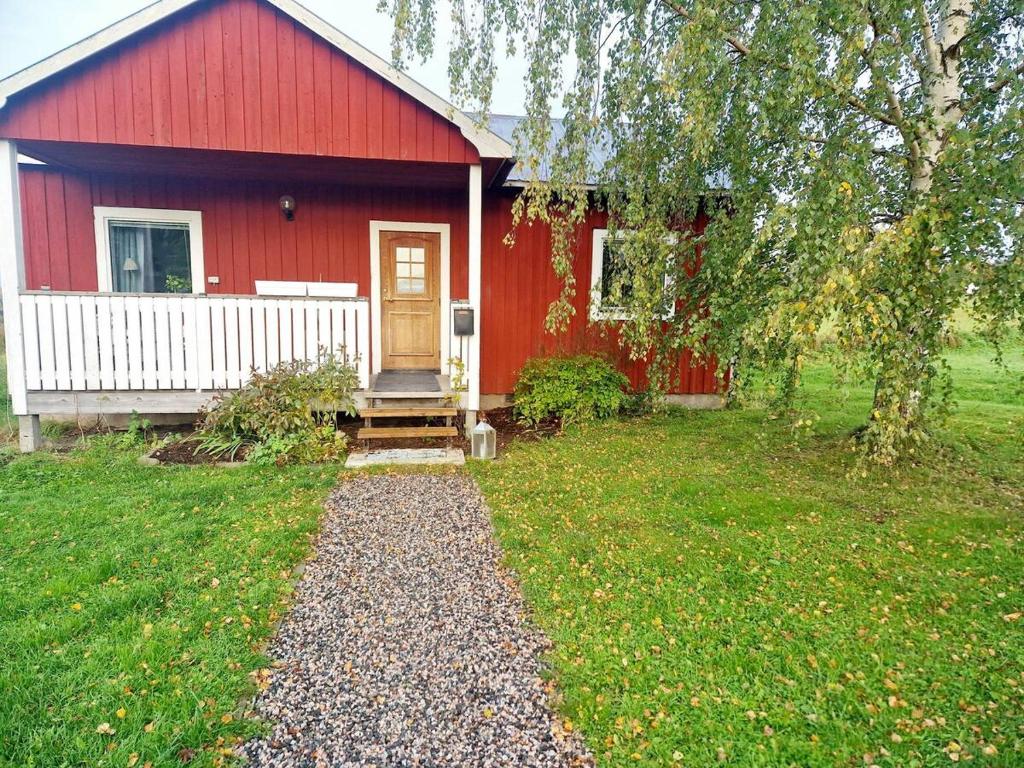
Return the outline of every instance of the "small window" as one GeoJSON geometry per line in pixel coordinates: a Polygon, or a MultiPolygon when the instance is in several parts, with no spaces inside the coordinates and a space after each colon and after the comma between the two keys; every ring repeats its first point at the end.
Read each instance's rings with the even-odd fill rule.
{"type": "Polygon", "coordinates": [[[620,246],[622,241],[611,238],[607,229],[595,229],[593,235],[591,292],[592,291],[591,317],[595,320],[625,319],[627,306],[631,297],[631,285],[623,279],[627,269],[625,258],[620,246]]]}
{"type": "MultiPolygon", "coordinates": [[[[592,297],[590,314],[591,320],[624,320],[628,318],[628,307],[632,298],[632,283],[625,278],[628,271],[626,259],[621,247],[622,240],[610,237],[607,229],[595,229],[593,232],[592,255],[591,292],[592,297]]],[[[669,285],[671,278],[666,274],[665,285],[669,285]]]]}
{"type": "Polygon", "coordinates": [[[204,288],[201,218],[201,212],[154,209],[138,209],[97,207],[95,211],[99,284],[100,290],[125,293],[201,293],[204,288]]]}

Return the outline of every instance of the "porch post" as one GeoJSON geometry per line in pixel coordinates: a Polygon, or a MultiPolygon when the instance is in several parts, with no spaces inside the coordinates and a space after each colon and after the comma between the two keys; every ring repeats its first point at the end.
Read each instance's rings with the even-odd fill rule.
{"type": "Polygon", "coordinates": [[[0,292],[2,296],[4,328],[6,346],[8,390],[10,394],[14,414],[19,416],[22,451],[32,451],[39,447],[38,416],[29,416],[27,411],[22,324],[19,296],[25,285],[24,259],[17,147],[14,141],[0,139],[0,292]]]}
{"type": "Polygon", "coordinates": [[[481,369],[480,346],[482,311],[481,298],[482,218],[482,170],[480,164],[470,166],[469,173],[468,261],[468,284],[469,302],[475,313],[475,326],[473,335],[469,337],[468,392],[466,414],[468,432],[475,425],[477,412],[480,406],[480,383],[481,369]]]}

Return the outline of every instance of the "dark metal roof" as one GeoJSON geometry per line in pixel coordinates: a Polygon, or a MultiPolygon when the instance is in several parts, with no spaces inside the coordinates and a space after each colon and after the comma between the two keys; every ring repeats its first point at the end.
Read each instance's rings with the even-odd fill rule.
{"type": "MultiPolygon", "coordinates": [[[[486,123],[489,130],[503,139],[515,148],[516,144],[513,134],[516,128],[527,117],[501,114],[490,114],[486,123]]],[[[586,183],[596,185],[610,154],[610,142],[606,140],[594,143],[590,148],[589,154],[590,168],[586,183]]],[[[565,133],[564,120],[553,117],[551,134],[547,155],[551,154],[565,133]]],[[[506,182],[522,183],[530,180],[529,169],[518,165],[509,173],[506,182]]],[[[548,180],[551,172],[545,162],[538,170],[541,180],[548,180]]]]}
{"type": "MultiPolygon", "coordinates": [[[[611,154],[611,139],[606,135],[589,147],[589,167],[586,184],[599,185],[601,173],[611,154]]],[[[488,129],[516,148],[516,141],[513,134],[518,125],[526,120],[525,116],[498,114],[490,114],[487,120],[488,129]]],[[[558,118],[552,118],[552,127],[547,156],[552,153],[565,132],[564,121],[558,118]]],[[[731,185],[724,172],[710,175],[705,179],[709,190],[717,191],[730,189],[731,185]]],[[[530,180],[529,170],[516,164],[505,181],[514,185],[522,184],[530,180]]],[[[542,161],[542,166],[538,169],[540,181],[547,181],[550,177],[550,170],[546,162],[542,161]]],[[[478,113],[469,115],[477,120],[478,113]]]]}

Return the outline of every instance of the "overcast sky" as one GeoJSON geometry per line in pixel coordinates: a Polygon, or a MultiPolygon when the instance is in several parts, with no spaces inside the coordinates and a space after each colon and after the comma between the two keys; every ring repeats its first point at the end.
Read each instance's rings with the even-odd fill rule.
{"type": "MultiPolygon", "coordinates": [[[[0,0],[0,79],[22,69],[150,4],[153,0],[0,0]]],[[[302,0],[302,4],[369,49],[390,61],[390,41],[393,27],[390,17],[375,12],[376,0],[302,0]]],[[[450,101],[447,68],[450,23],[445,10],[440,10],[438,17],[439,34],[434,58],[424,64],[416,62],[406,67],[407,74],[450,101]]],[[[523,80],[525,69],[521,59],[503,60],[491,110],[498,113],[522,114],[523,109],[523,80]]]]}

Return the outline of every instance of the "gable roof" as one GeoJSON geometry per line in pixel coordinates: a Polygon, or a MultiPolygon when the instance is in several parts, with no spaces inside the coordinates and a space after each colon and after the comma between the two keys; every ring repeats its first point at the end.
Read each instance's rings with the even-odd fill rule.
{"type": "MultiPolygon", "coordinates": [[[[467,141],[474,145],[482,158],[513,158],[513,148],[509,142],[489,129],[478,126],[474,119],[349,37],[294,0],[263,0],[417,101],[458,127],[467,141]]],[[[158,0],[153,4],[59,52],[0,81],[0,110],[9,97],[33,86],[165,19],[180,11],[208,0],[158,0]]]]}

